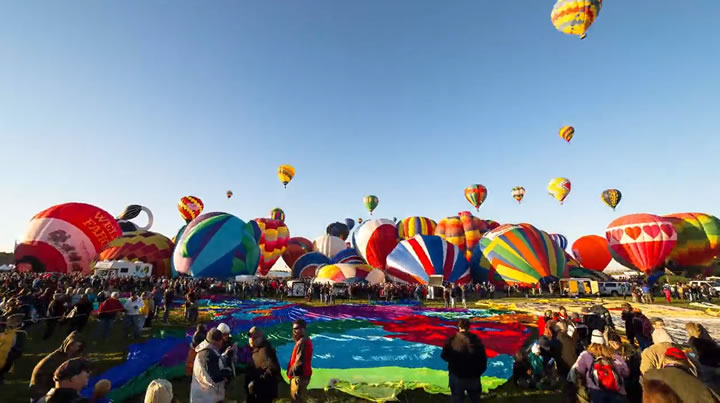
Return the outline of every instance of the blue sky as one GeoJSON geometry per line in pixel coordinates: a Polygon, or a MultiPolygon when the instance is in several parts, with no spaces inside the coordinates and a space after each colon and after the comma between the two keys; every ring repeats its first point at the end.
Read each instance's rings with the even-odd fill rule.
{"type": "Polygon", "coordinates": [[[428,216],[436,220],[470,208],[463,196],[463,187],[476,182],[488,186],[489,196],[478,215],[502,222],[530,222],[547,231],[565,233],[571,240],[589,233],[602,234],[611,219],[634,212],[666,213],[696,211],[717,214],[720,191],[714,182],[720,120],[720,33],[715,29],[720,1],[696,0],[691,7],[679,7],[677,1],[607,2],[585,41],[555,31],[548,18],[554,1],[380,1],[314,0],[290,1],[152,1],[4,2],[0,19],[0,154],[4,168],[0,178],[0,250],[10,250],[34,214],[52,205],[70,201],[88,202],[117,215],[127,203],[150,206],[156,217],[154,230],[172,236],[183,223],[175,208],[178,198],[189,193],[203,198],[207,211],[227,211],[245,219],[264,216],[276,205],[285,210],[291,235],[319,236],[330,221],[368,216],[361,203],[364,195],[375,194],[381,199],[375,217],[428,216]],[[544,191],[549,178],[568,176],[574,189],[562,207],[544,191]],[[621,189],[625,197],[615,213],[599,200],[601,190],[612,187],[621,189]],[[284,162],[296,166],[297,176],[285,191],[276,177],[276,167],[284,162]],[[573,124],[578,132],[569,146],[556,135],[559,126],[573,124]],[[516,184],[528,189],[523,205],[517,205],[509,193],[516,184]],[[236,194],[231,200],[224,198],[227,188],[236,194]]]}

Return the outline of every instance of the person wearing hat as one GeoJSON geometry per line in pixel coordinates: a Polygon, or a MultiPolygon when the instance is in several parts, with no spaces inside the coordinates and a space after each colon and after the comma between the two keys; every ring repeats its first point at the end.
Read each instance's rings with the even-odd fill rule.
{"type": "Polygon", "coordinates": [[[642,351],[641,356],[641,361],[640,370],[643,375],[649,370],[654,368],[657,369],[662,368],[663,357],[667,349],[673,347],[679,347],[665,329],[659,328],[661,329],[655,329],[652,334],[653,345],[642,351]]]}
{"type": "Polygon", "coordinates": [[[591,343],[586,350],[581,353],[570,371],[568,378],[571,382],[579,382],[585,385],[592,402],[603,402],[626,401],[626,391],[624,385],[624,380],[629,374],[629,369],[622,357],[614,352],[607,344],[603,334],[598,330],[593,330],[591,337],[591,343]],[[612,380],[612,385],[608,382],[612,380]]]}
{"type": "Polygon", "coordinates": [[[278,395],[278,380],[280,377],[280,366],[275,349],[272,346],[266,339],[261,329],[253,326],[248,332],[249,344],[251,355],[246,371],[245,378],[245,388],[248,398],[247,403],[271,403],[278,395]]]}
{"type": "Polygon", "coordinates": [[[87,386],[91,372],[90,367],[90,362],[82,358],[73,358],[63,362],[53,373],[54,387],[49,390],[44,398],[45,403],[73,403],[88,402],[88,400],[81,397],[80,393],[85,386],[87,386]]]}
{"type": "Polygon", "coordinates": [[[697,378],[697,374],[694,368],[683,351],[676,347],[671,347],[666,349],[663,355],[662,366],[659,368],[653,368],[644,373],[643,378],[644,383],[654,380],[663,382],[671,388],[679,397],[683,403],[710,403],[719,401],[714,393],[701,381],[697,378]]]}
{"type": "Polygon", "coordinates": [[[73,332],[67,336],[59,348],[47,355],[36,364],[33,370],[30,381],[30,396],[35,400],[39,399],[47,393],[53,386],[53,372],[57,369],[59,365],[66,361],[80,356],[85,348],[85,343],[81,340],[79,332],[73,332]]]}
{"type": "Polygon", "coordinates": [[[206,340],[199,345],[196,349],[197,353],[193,366],[193,375],[191,384],[190,399],[190,403],[215,403],[222,402],[225,398],[225,385],[232,376],[232,371],[228,365],[228,356],[222,353],[223,334],[219,329],[213,328],[206,334],[206,340]]]}

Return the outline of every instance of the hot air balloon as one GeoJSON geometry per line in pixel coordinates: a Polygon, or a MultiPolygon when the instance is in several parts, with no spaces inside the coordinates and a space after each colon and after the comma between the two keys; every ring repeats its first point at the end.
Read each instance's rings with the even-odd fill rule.
{"type": "Polygon", "coordinates": [[[295,278],[311,278],[315,277],[317,270],[321,267],[330,264],[330,259],[325,255],[319,252],[311,252],[303,255],[295,262],[292,268],[293,276],[295,278]]]}
{"type": "Polygon", "coordinates": [[[201,214],[204,208],[204,204],[200,198],[193,196],[186,196],[181,198],[178,204],[178,210],[182,218],[188,223],[201,214]]]}
{"type": "Polygon", "coordinates": [[[553,178],[549,183],[547,189],[550,195],[552,196],[562,204],[571,191],[571,184],[569,180],[565,178],[553,178]]]}
{"type": "Polygon", "coordinates": [[[141,231],[126,233],[109,243],[98,255],[97,260],[123,260],[133,262],[138,261],[152,265],[152,275],[160,277],[171,277],[171,262],[174,246],[173,242],[168,238],[160,234],[148,231],[141,230],[141,231]]]}
{"type": "Polygon", "coordinates": [[[575,132],[575,129],[571,126],[563,126],[559,131],[559,136],[569,143],[573,137],[575,132]]]}
{"type": "Polygon", "coordinates": [[[284,211],[280,208],[276,207],[270,211],[270,219],[277,220],[284,222],[285,220],[285,215],[284,211]]]}
{"type": "Polygon", "coordinates": [[[329,224],[326,228],[326,233],[333,236],[337,237],[345,241],[349,234],[349,229],[346,224],[338,222],[329,224]]]}
{"type": "Polygon", "coordinates": [[[409,217],[402,220],[397,226],[399,239],[403,240],[411,238],[417,235],[434,235],[437,223],[431,219],[424,217],[409,217]]]}
{"type": "Polygon", "coordinates": [[[664,261],[670,254],[677,242],[677,232],[669,220],[650,214],[631,214],[617,219],[610,223],[606,230],[606,237],[608,241],[611,254],[618,262],[630,268],[639,270],[647,274],[663,265],[664,261]]]}
{"type": "Polygon", "coordinates": [[[550,238],[563,250],[567,249],[568,242],[567,238],[564,235],[560,234],[549,234],[550,238]]]}
{"type": "Polygon", "coordinates": [[[260,258],[260,250],[256,242],[253,226],[230,214],[218,212],[202,214],[192,221],[186,228],[178,242],[173,254],[173,264],[177,272],[198,277],[226,279],[239,275],[253,275],[256,271],[260,258]]]}
{"type": "Polygon", "coordinates": [[[149,230],[152,226],[154,222],[154,218],[152,213],[149,208],[139,205],[128,205],[121,214],[116,217],[116,219],[121,228],[124,233],[149,230]],[[138,216],[143,211],[147,217],[147,223],[145,226],[141,227],[130,221],[138,216]]]}
{"type": "Polygon", "coordinates": [[[282,221],[263,218],[259,218],[254,220],[259,226],[261,233],[261,237],[258,243],[261,253],[258,269],[258,274],[264,277],[273,265],[281,256],[288,244],[289,236],[289,229],[282,221]]]}
{"type": "Polygon", "coordinates": [[[720,254],[720,219],[711,215],[700,213],[679,213],[662,217],[671,222],[677,233],[677,243],[667,259],[667,266],[675,271],[701,272],[712,266],[715,261],[720,254]]]}
{"type": "Polygon", "coordinates": [[[363,202],[366,208],[370,213],[372,216],[372,213],[378,205],[379,204],[379,200],[377,196],[371,195],[369,195],[364,197],[363,202]]]}
{"type": "Polygon", "coordinates": [[[519,283],[532,284],[549,279],[556,279],[563,278],[567,269],[564,251],[553,241],[548,234],[529,224],[510,224],[501,226],[485,234],[480,241],[480,248],[483,254],[489,261],[493,271],[497,273],[508,283],[519,283]]]}
{"type": "Polygon", "coordinates": [[[521,186],[517,186],[512,188],[512,196],[518,203],[522,203],[521,202],[524,197],[525,193],[525,188],[521,186]]]}
{"type": "Polygon", "coordinates": [[[351,218],[346,218],[345,220],[345,224],[346,224],[349,230],[351,230],[353,229],[355,225],[355,221],[351,218]]]}
{"type": "Polygon", "coordinates": [[[451,243],[458,246],[468,261],[471,261],[473,248],[479,241],[482,235],[497,225],[494,221],[481,219],[473,216],[469,211],[463,211],[457,216],[447,217],[440,221],[436,227],[435,234],[441,237],[451,243]]]}
{"type": "Polygon", "coordinates": [[[306,238],[300,237],[293,237],[288,240],[288,245],[282,255],[282,259],[284,260],[288,267],[292,268],[297,259],[308,252],[312,252],[313,248],[312,242],[306,238]]]}
{"type": "Polygon", "coordinates": [[[558,0],[554,6],[551,13],[551,20],[556,29],[561,32],[568,34],[580,36],[580,39],[584,39],[588,29],[593,23],[597,17],[602,7],[602,0],[558,0]]]}
{"type": "Polygon", "coordinates": [[[331,260],[331,264],[346,263],[365,263],[364,259],[359,254],[356,249],[352,248],[347,248],[337,253],[331,260]]]}
{"type": "Polygon", "coordinates": [[[15,259],[20,271],[22,266],[34,271],[57,272],[80,272],[87,275],[91,269],[91,263],[98,253],[109,243],[121,235],[122,231],[116,220],[107,212],[97,207],[88,204],[78,203],[67,203],[51,207],[35,215],[30,222],[21,242],[15,249],[15,259]]]}
{"type": "Polygon", "coordinates": [[[343,284],[366,283],[371,285],[380,284],[385,282],[385,274],[380,270],[366,264],[333,264],[321,267],[317,272],[316,276],[312,283],[330,284],[334,284],[338,283],[343,284]]]}
{"type": "Polygon", "coordinates": [[[346,248],[346,244],[342,239],[335,236],[329,235],[326,234],[317,238],[313,241],[313,250],[322,253],[330,258],[334,257],[338,253],[346,248]]]}
{"type": "Polygon", "coordinates": [[[286,189],[287,184],[292,180],[295,175],[295,168],[290,165],[280,165],[277,172],[278,177],[283,184],[286,189]]]}
{"type": "Polygon", "coordinates": [[[229,189],[226,193],[227,198],[229,199],[233,196],[233,192],[230,190],[229,189]]]}
{"type": "Polygon", "coordinates": [[[485,200],[487,196],[487,188],[480,184],[474,184],[465,188],[464,193],[467,200],[472,206],[476,208],[476,211],[479,211],[479,208],[485,200]]]}
{"type": "Polygon", "coordinates": [[[431,275],[442,275],[444,281],[455,283],[465,283],[471,280],[468,263],[458,247],[437,236],[417,235],[399,243],[387,258],[386,274],[398,280],[413,284],[427,285],[431,275]]]}
{"type": "Polygon", "coordinates": [[[384,269],[386,264],[386,258],[398,243],[397,230],[394,224],[391,220],[383,219],[374,219],[367,221],[360,226],[354,234],[352,240],[352,245],[368,264],[376,268],[384,269]]]}
{"type": "Polygon", "coordinates": [[[358,218],[358,224],[362,224],[363,223],[363,219],[362,218],[358,218]]]}
{"type": "Polygon", "coordinates": [[[575,241],[572,246],[572,252],[575,258],[582,267],[597,271],[601,271],[605,269],[612,259],[609,249],[609,245],[607,239],[596,235],[588,235],[580,238],[575,241]]]}
{"type": "Polygon", "coordinates": [[[616,189],[608,189],[602,192],[601,197],[602,201],[609,206],[615,211],[616,206],[620,203],[622,196],[621,192],[616,189]]]}

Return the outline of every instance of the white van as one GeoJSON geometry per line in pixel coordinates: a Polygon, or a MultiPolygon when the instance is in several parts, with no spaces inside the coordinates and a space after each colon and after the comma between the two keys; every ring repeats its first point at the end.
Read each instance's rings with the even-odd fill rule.
{"type": "Polygon", "coordinates": [[[94,274],[102,278],[106,279],[114,277],[131,277],[146,278],[152,276],[152,264],[143,263],[139,261],[135,262],[130,262],[122,260],[115,260],[107,261],[98,261],[94,267],[94,274]]]}
{"type": "Polygon", "coordinates": [[[690,286],[692,286],[703,287],[706,283],[710,288],[710,289],[714,290],[715,294],[716,294],[720,293],[720,281],[716,280],[697,280],[695,281],[691,281],[689,282],[690,286]]]}
{"type": "Polygon", "coordinates": [[[626,295],[630,295],[630,287],[629,283],[625,282],[599,282],[599,292],[601,296],[611,296],[616,297],[626,295]]]}

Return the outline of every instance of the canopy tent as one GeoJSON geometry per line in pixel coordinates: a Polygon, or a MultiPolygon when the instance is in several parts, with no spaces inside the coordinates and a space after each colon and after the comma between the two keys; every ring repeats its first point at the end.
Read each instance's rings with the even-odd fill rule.
{"type": "Polygon", "coordinates": [[[292,276],[292,270],[283,259],[278,259],[270,269],[265,277],[270,278],[288,278],[292,276]]]}

